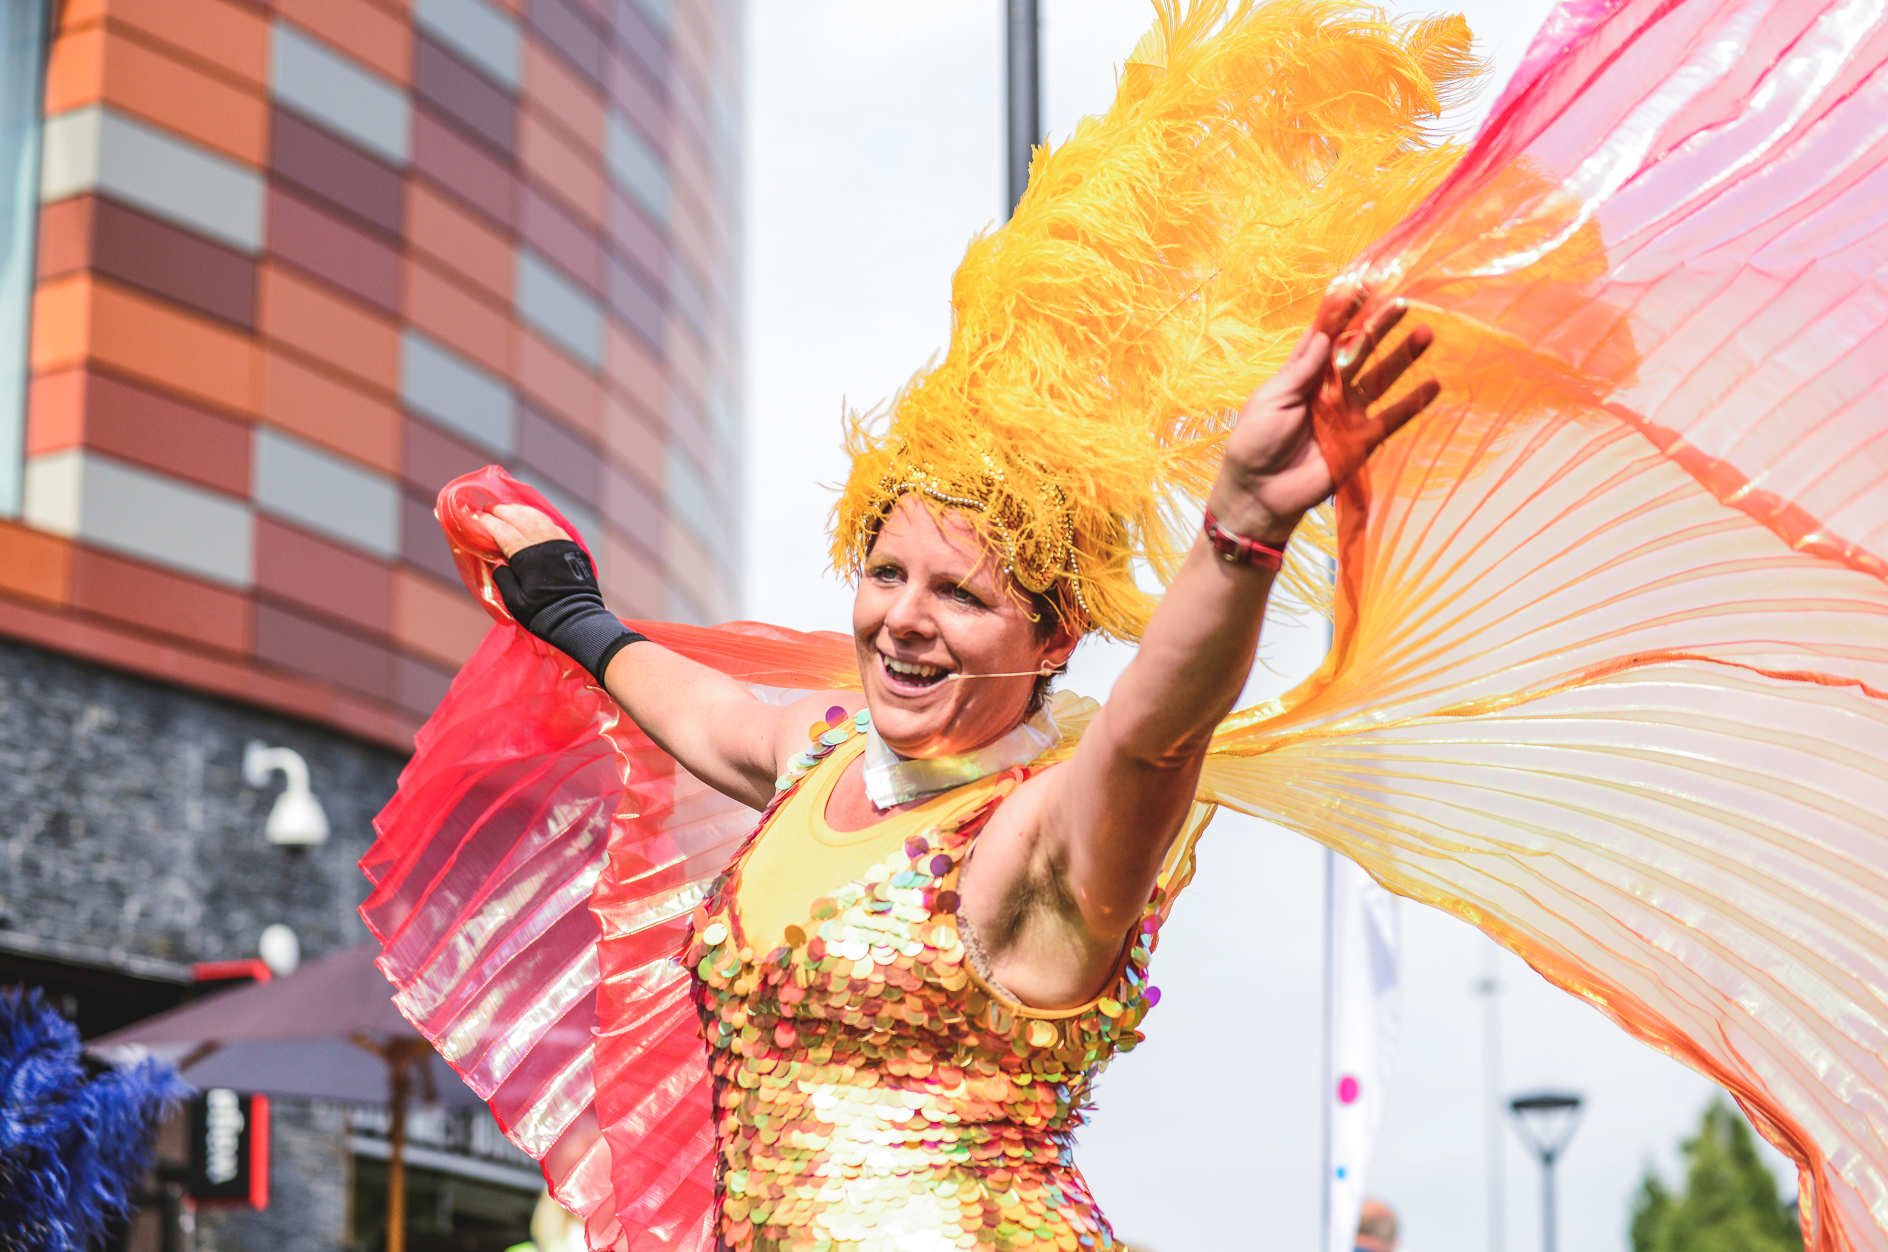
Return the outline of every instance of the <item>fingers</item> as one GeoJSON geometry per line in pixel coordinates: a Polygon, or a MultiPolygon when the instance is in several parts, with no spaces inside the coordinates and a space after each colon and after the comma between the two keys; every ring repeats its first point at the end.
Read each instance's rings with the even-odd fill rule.
{"type": "Polygon", "coordinates": [[[1325,333],[1314,329],[1306,333],[1284,365],[1274,377],[1278,385],[1292,392],[1303,392],[1322,375],[1330,355],[1332,341],[1325,333]]]}
{"type": "Polygon", "coordinates": [[[1429,406],[1440,394],[1440,383],[1432,378],[1422,382],[1392,404],[1388,405],[1375,416],[1368,439],[1369,448],[1373,448],[1429,406]]]}
{"type": "Polygon", "coordinates": [[[1408,368],[1427,351],[1434,341],[1434,334],[1429,328],[1420,326],[1415,328],[1399,343],[1359,377],[1353,385],[1366,404],[1373,403],[1387,393],[1408,368]]]}
{"type": "Polygon", "coordinates": [[[1360,285],[1328,292],[1321,303],[1310,330],[1321,333],[1334,340],[1345,330],[1370,294],[1370,289],[1360,285]]]}
{"type": "Polygon", "coordinates": [[[476,513],[471,516],[473,521],[484,529],[507,558],[527,544],[519,530],[493,513],[476,513]]]}
{"type": "Polygon", "coordinates": [[[569,535],[541,510],[525,505],[505,503],[492,506],[491,515],[509,525],[521,538],[523,542],[520,546],[556,539],[570,539],[569,535]]]}
{"type": "Polygon", "coordinates": [[[1356,336],[1343,343],[1338,352],[1337,364],[1340,377],[1347,383],[1351,383],[1365,362],[1407,313],[1407,307],[1399,300],[1387,305],[1372,316],[1356,336]]]}

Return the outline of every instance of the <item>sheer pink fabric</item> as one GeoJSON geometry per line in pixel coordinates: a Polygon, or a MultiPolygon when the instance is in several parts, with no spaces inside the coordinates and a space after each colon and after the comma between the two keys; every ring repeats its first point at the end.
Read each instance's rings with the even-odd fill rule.
{"type": "MultiPolygon", "coordinates": [[[[703,1053],[685,971],[675,961],[688,915],[758,816],[705,787],[653,745],[575,665],[513,625],[490,579],[498,554],[468,515],[498,500],[534,504],[576,534],[538,493],[491,468],[455,481],[440,494],[439,513],[464,578],[496,622],[420,735],[395,797],[375,822],[379,838],[361,866],[375,885],[361,913],[386,949],[379,963],[396,987],[395,1002],[490,1105],[509,1138],[541,1161],[558,1201],[584,1218],[592,1248],[705,1248],[712,1195],[712,1122],[703,1053]]],[[[763,699],[858,685],[850,639],[741,623],[708,629],[640,622],[650,638],[743,680],[763,699]]]]}
{"type": "MultiPolygon", "coordinates": [[[[1393,889],[1467,918],[1643,1039],[1719,1080],[1802,1166],[1806,1226],[1815,1249],[1888,1249],[1888,448],[1888,76],[1888,18],[1860,0],[1582,0],[1556,10],[1471,151],[1439,191],[1353,270],[1436,326],[1444,401],[1381,449],[1338,499],[1337,644],[1319,675],[1276,705],[1235,714],[1219,732],[1201,797],[1276,819],[1353,856],[1393,889]]],[[[713,1125],[677,947],[686,915],[752,819],[663,758],[571,665],[511,626],[489,584],[490,551],[464,514],[480,498],[541,499],[492,470],[447,489],[440,510],[470,585],[499,622],[426,730],[365,866],[377,885],[366,909],[402,1006],[544,1164],[561,1200],[588,1218],[592,1247],[707,1247],[713,1125]]],[[[640,628],[770,695],[856,683],[848,642],[741,625],[708,630],[640,628]]]]}

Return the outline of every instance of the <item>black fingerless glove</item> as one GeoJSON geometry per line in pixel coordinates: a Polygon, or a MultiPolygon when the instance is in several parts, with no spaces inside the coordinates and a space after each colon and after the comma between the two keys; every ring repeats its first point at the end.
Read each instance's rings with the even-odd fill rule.
{"type": "Polygon", "coordinates": [[[494,582],[514,619],[528,631],[568,655],[592,674],[600,686],[610,660],[626,645],[647,637],[628,629],[606,608],[589,558],[580,546],[571,540],[550,540],[520,550],[493,571],[494,582]]]}

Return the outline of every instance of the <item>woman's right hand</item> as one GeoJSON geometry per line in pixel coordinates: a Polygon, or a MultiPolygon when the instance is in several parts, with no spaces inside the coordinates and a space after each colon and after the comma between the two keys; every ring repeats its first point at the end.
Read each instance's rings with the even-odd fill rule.
{"type": "Polygon", "coordinates": [[[1303,513],[1331,495],[1378,445],[1429,405],[1440,391],[1435,379],[1425,380],[1391,402],[1370,411],[1434,342],[1431,330],[1418,325],[1389,351],[1376,355],[1406,313],[1401,300],[1384,304],[1356,331],[1340,336],[1370,293],[1355,289],[1327,296],[1312,327],[1308,329],[1279,373],[1252,394],[1227,441],[1224,460],[1209,505],[1225,528],[1272,546],[1283,546],[1303,513]],[[1314,413],[1323,418],[1325,429],[1318,431],[1314,413]]]}
{"type": "Polygon", "coordinates": [[[528,505],[500,503],[487,512],[473,515],[475,520],[497,544],[507,559],[524,549],[551,540],[569,540],[570,536],[545,513],[528,505]]]}

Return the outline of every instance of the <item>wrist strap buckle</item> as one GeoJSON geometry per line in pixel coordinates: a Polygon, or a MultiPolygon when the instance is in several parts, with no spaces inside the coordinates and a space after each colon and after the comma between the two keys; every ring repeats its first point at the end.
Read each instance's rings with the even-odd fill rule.
{"type": "Polygon", "coordinates": [[[1204,532],[1216,555],[1229,564],[1254,566],[1276,572],[1282,568],[1286,551],[1230,532],[1220,526],[1209,507],[1205,512],[1204,532]]]}

